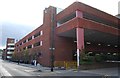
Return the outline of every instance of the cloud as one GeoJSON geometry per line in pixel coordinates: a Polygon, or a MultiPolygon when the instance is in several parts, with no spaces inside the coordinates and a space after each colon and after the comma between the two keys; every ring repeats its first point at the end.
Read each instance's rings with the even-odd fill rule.
{"type": "Polygon", "coordinates": [[[119,0],[118,7],[118,14],[120,14],[120,2],[119,0]]]}
{"type": "MultiPolygon", "coordinates": [[[[7,37],[11,37],[16,39],[20,39],[30,32],[32,31],[43,23],[43,10],[47,7],[51,5],[52,6],[53,6],[64,9],[65,8],[74,2],[77,1],[75,0],[0,0],[0,47],[1,45],[4,46],[5,44],[5,42],[7,37]]],[[[117,15],[118,11],[118,1],[119,3],[119,14],[120,12],[120,4],[119,0],[103,0],[105,1],[97,0],[99,1],[94,0],[90,1],[92,0],[77,0],[78,2],[79,1],[91,6],[99,9],[113,15],[117,15]]]]}
{"type": "Polygon", "coordinates": [[[36,26],[42,24],[42,19],[43,19],[42,15],[43,17],[43,12],[44,6],[39,3],[41,0],[0,0],[0,20],[5,21],[13,22],[14,23],[28,25],[32,25],[36,26]]]}
{"type": "Polygon", "coordinates": [[[6,22],[2,24],[2,46],[5,46],[6,44],[6,39],[9,38],[14,38],[18,40],[19,40],[32,31],[37,27],[32,26],[34,27],[30,26],[22,25],[18,24],[14,24],[6,22]]]}

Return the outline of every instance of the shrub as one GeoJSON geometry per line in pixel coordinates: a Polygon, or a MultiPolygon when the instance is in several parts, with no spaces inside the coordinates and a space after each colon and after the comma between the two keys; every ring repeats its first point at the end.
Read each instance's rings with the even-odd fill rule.
{"type": "Polygon", "coordinates": [[[95,61],[98,62],[102,62],[103,60],[102,56],[100,55],[95,55],[95,61]]]}
{"type": "Polygon", "coordinates": [[[86,56],[80,59],[80,64],[92,64],[94,62],[94,58],[95,57],[91,56],[86,55],[86,56]]]}
{"type": "Polygon", "coordinates": [[[80,64],[92,64],[94,61],[94,57],[87,54],[88,53],[84,50],[86,49],[83,49],[80,54],[80,64]]]}

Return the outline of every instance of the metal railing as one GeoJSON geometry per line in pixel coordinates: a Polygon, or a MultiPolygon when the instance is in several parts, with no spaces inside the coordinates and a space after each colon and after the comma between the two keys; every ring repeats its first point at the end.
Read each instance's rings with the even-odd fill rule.
{"type": "Polygon", "coordinates": [[[75,61],[55,61],[54,64],[55,67],[64,67],[66,69],[77,69],[77,62],[75,61]]]}

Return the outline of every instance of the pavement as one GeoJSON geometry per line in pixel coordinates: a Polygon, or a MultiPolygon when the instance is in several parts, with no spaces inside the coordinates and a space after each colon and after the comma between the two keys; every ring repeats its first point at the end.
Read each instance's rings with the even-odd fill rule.
{"type": "MultiPolygon", "coordinates": [[[[74,69],[65,70],[64,68],[60,69],[58,68],[54,68],[54,71],[52,72],[50,71],[50,67],[44,67],[40,65],[35,66],[30,64],[26,64],[20,63],[18,66],[18,64],[14,62],[4,61],[3,64],[4,64],[3,67],[7,69],[12,75],[17,76],[15,75],[20,76],[57,76],[57,77],[58,78],[58,75],[59,76],[71,76],[67,78],[73,77],[74,78],[76,76],[82,76],[82,78],[89,78],[87,77],[96,78],[111,78],[115,77],[113,78],[117,78],[119,77],[116,77],[120,75],[120,73],[117,67],[111,68],[96,69],[92,70],[80,70],[78,71],[74,69]]],[[[0,69],[1,71],[1,67],[0,69]]],[[[3,68],[2,70],[4,70],[3,68]]]]}
{"type": "Polygon", "coordinates": [[[44,67],[40,65],[35,66],[30,64],[20,64],[20,65],[25,66],[36,69],[32,71],[35,72],[41,72],[40,76],[41,75],[42,76],[46,75],[44,76],[48,75],[52,75],[53,77],[53,75],[58,76],[58,75],[69,76],[119,76],[120,74],[118,67],[108,68],[97,69],[89,70],[80,70],[78,71],[74,69],[65,70],[64,68],[60,69],[58,68],[54,68],[54,72],[51,72],[49,67],[44,67]]]}
{"type": "Polygon", "coordinates": [[[0,60],[0,74],[1,76],[6,75],[7,76],[11,76],[8,72],[7,70],[6,72],[6,70],[3,66],[2,60],[0,60]]]}
{"type": "MultiPolygon", "coordinates": [[[[32,71],[31,73],[29,72],[24,71],[27,70],[32,70],[32,68],[28,67],[26,67],[18,65],[15,63],[7,61],[0,60],[0,70],[1,76],[7,76],[9,77],[7,78],[11,77],[10,78],[13,76],[36,76],[32,74],[32,71]]],[[[5,77],[5,78],[6,78],[7,77],[5,77]]]]}

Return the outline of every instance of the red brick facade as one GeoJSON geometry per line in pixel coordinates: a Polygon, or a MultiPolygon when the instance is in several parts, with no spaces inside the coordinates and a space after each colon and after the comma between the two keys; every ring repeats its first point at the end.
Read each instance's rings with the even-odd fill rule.
{"type": "MultiPolygon", "coordinates": [[[[54,53],[54,57],[55,61],[65,61],[65,60],[69,61],[74,60],[73,56],[73,52],[76,52],[77,48],[77,44],[73,41],[76,41],[76,28],[82,28],[86,31],[91,30],[105,33],[110,34],[110,39],[112,35],[113,36],[115,37],[120,36],[118,33],[120,31],[118,28],[118,27],[120,20],[115,17],[108,14],[104,12],[98,10],[87,5],[83,4],[79,2],[76,2],[74,3],[62,11],[60,13],[56,14],[56,8],[51,6],[45,9],[44,11],[44,15],[43,24],[39,27],[30,33],[22,39],[15,44],[16,48],[15,47],[16,52],[18,52],[22,51],[27,48],[29,51],[31,53],[36,51],[41,53],[41,55],[38,60],[40,64],[44,65],[45,66],[50,66],[51,62],[51,53],[50,49],[52,45],[53,48],[55,48],[54,53]],[[83,18],[77,17],[76,16],[76,11],[81,11],[83,14],[83,18]],[[96,16],[97,18],[98,22],[91,19],[90,18],[91,16],[94,20],[96,16]],[[36,43],[39,42],[39,46],[34,46],[35,42],[36,43]],[[35,37],[35,33],[36,35],[39,31],[39,36],[37,37],[35,37]],[[58,21],[59,22],[61,23],[60,26],[57,26],[58,21]],[[113,22],[111,24],[111,26],[109,26],[109,22],[113,22]],[[28,41],[28,40],[31,36],[32,38],[32,39],[28,41]],[[101,23],[104,21],[108,23],[101,23]],[[32,47],[27,47],[30,45],[32,45],[32,47]],[[67,18],[68,15],[68,20],[67,18]],[[72,37],[67,37],[70,36],[72,37]],[[42,31],[42,35],[41,33],[42,31]],[[72,31],[72,35],[71,33],[72,31]],[[86,18],[87,17],[89,18],[86,18]]],[[[97,49],[94,45],[88,46],[85,45],[86,50],[91,51],[96,51],[98,50],[98,46],[97,49]]],[[[99,47],[100,51],[103,48],[107,51],[111,50],[117,52],[118,50],[118,48],[113,48],[111,47],[107,49],[106,47],[99,47]]],[[[116,43],[112,45],[116,45],[115,44],[118,46],[116,43]]],[[[84,42],[86,43],[86,38],[84,42]]],[[[84,35],[87,37],[89,36],[84,35]]],[[[81,37],[80,35],[79,37],[81,37]]],[[[85,33],[86,35],[86,32],[85,33]]]]}

